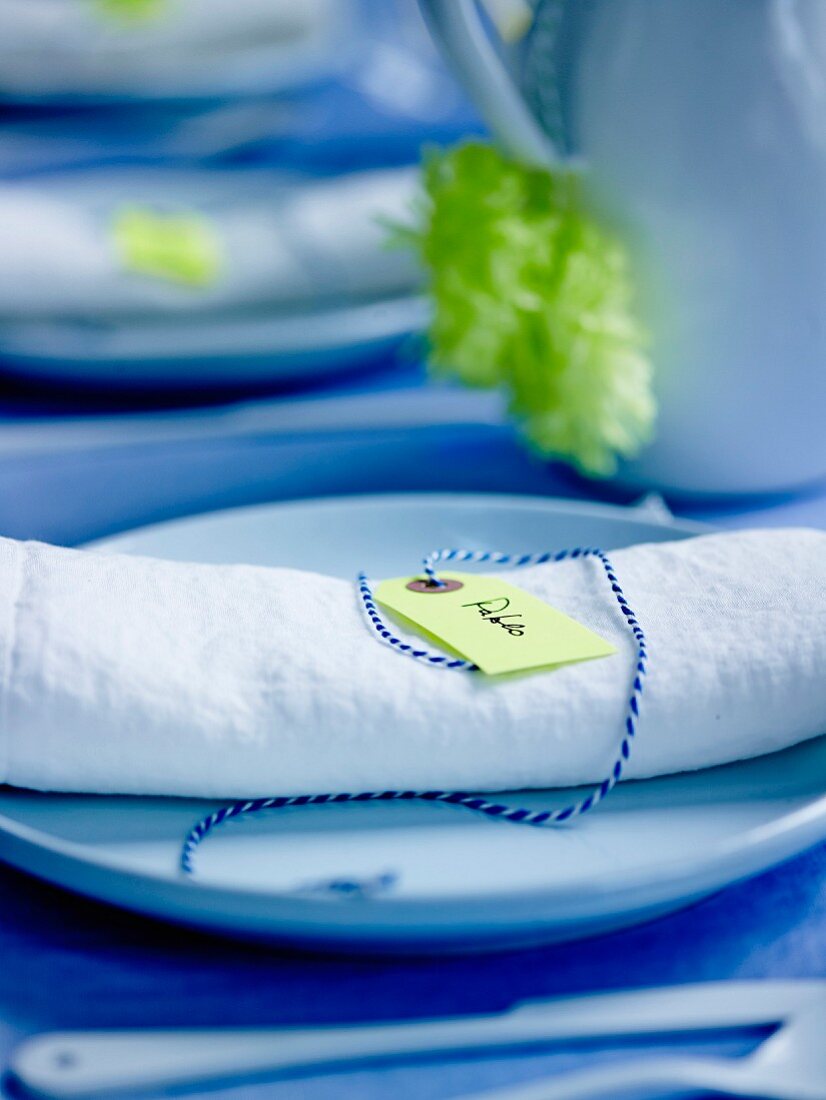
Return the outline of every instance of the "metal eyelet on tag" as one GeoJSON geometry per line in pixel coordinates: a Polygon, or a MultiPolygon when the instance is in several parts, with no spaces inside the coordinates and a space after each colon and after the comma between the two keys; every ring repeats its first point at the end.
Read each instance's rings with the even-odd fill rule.
{"type": "Polygon", "coordinates": [[[406,588],[411,591],[424,594],[441,594],[457,590],[464,587],[463,582],[455,579],[445,579],[438,584],[428,579],[417,579],[407,583],[406,588]]]}

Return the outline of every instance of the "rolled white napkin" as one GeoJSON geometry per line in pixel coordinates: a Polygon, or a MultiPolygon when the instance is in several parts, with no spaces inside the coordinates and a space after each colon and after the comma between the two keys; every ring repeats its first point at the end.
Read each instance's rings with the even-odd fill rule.
{"type": "Polygon", "coordinates": [[[353,55],[347,40],[360,30],[356,11],[350,0],[159,0],[150,3],[97,0],[0,0],[0,94],[27,99],[106,97],[156,100],[167,97],[212,97],[289,88],[337,71],[353,55]]]}
{"type": "MultiPolygon", "coordinates": [[[[576,618],[614,643],[618,653],[608,658],[502,681],[422,665],[380,643],[363,618],[353,583],[297,570],[178,563],[0,540],[0,667],[2,671],[0,779],[19,786],[53,790],[231,797],[393,789],[499,789],[577,784],[602,780],[617,751],[635,658],[633,642],[597,561],[575,560],[507,573],[509,580],[576,618]]],[[[689,770],[770,752],[826,731],[826,532],[772,530],[723,534],[622,550],[613,555],[618,577],[648,636],[649,672],[628,778],[689,770]]]]}
{"type": "Polygon", "coordinates": [[[327,179],[292,179],[269,171],[219,172],[212,170],[126,167],[0,183],[0,317],[14,321],[36,318],[202,318],[215,312],[307,309],[320,303],[368,300],[418,291],[422,279],[417,263],[406,250],[388,248],[386,223],[404,223],[417,193],[417,170],[407,167],[358,172],[327,179]],[[200,286],[133,268],[117,241],[117,221],[134,209],[155,218],[163,235],[166,218],[183,218],[201,229],[215,252],[215,269],[200,286]]]}

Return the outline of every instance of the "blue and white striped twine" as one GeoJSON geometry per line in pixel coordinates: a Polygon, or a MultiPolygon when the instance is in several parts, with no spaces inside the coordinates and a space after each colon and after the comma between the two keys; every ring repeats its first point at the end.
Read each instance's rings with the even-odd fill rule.
{"type": "MultiPolygon", "coordinates": [[[[426,791],[391,791],[268,797],[236,802],[207,815],[189,830],[182,847],[180,863],[182,873],[193,874],[195,850],[212,831],[225,822],[265,810],[350,802],[422,800],[460,806],[508,822],[536,827],[560,824],[589,812],[603,801],[620,780],[635,736],[648,659],[645,635],[621,588],[611,561],[605,552],[597,548],[576,548],[556,552],[516,555],[499,552],[445,549],[432,552],[423,560],[423,574],[434,587],[442,585],[435,568],[444,562],[504,565],[519,567],[590,557],[598,559],[636,645],[636,654],[631,687],[624,720],[622,740],[615,760],[606,778],[585,798],[557,810],[532,810],[504,805],[468,792],[426,791]]],[[[477,671],[477,666],[468,661],[421,649],[396,637],[380,617],[367,576],[361,572],[357,581],[359,595],[364,612],[378,639],[402,654],[437,668],[452,670],[477,671]]]]}

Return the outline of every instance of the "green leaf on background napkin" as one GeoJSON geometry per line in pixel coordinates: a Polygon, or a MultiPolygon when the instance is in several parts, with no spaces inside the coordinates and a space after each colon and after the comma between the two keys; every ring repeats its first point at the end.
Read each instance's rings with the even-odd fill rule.
{"type": "Polygon", "coordinates": [[[160,213],[139,207],[128,207],[118,212],[113,223],[114,241],[126,270],[195,287],[206,287],[213,283],[218,276],[221,264],[220,246],[213,228],[207,220],[194,212],[172,214],[160,213]]]}
{"type": "Polygon", "coordinates": [[[96,0],[96,7],[101,15],[126,24],[134,24],[141,23],[151,20],[160,15],[166,4],[166,0],[96,0]]]}

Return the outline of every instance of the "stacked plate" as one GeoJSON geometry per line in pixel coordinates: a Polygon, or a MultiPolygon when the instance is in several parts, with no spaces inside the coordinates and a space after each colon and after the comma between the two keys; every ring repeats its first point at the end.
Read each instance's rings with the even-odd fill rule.
{"type": "Polygon", "coordinates": [[[474,122],[438,61],[412,2],[376,3],[366,0],[143,0],[0,0],[0,94],[6,101],[0,140],[0,362],[6,370],[39,378],[138,387],[242,384],[337,369],[375,357],[423,324],[419,271],[409,254],[386,248],[387,224],[408,219],[415,192],[415,160],[423,139],[453,139],[474,122]]]}

